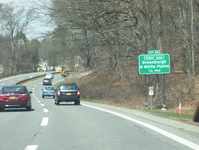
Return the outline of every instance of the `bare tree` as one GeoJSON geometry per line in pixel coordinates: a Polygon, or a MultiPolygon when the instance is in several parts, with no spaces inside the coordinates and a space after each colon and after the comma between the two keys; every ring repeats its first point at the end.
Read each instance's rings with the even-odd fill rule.
{"type": "MultiPolygon", "coordinates": [[[[144,0],[137,0],[133,1],[125,0],[105,1],[101,0],[97,1],[91,0],[74,1],[70,0],[51,0],[51,7],[48,7],[49,14],[57,26],[57,29],[54,34],[57,34],[60,30],[63,32],[59,32],[59,36],[56,37],[59,42],[60,49],[71,54],[80,54],[88,62],[86,66],[91,66],[99,73],[110,74],[120,82],[120,85],[123,92],[129,92],[130,87],[136,86],[140,88],[134,94],[139,95],[143,93],[143,87],[150,85],[150,84],[155,86],[156,92],[155,98],[156,104],[162,104],[165,99],[170,99],[171,94],[165,96],[166,91],[174,91],[173,86],[176,86],[172,80],[176,73],[186,74],[187,87],[189,87],[189,93],[194,99],[195,77],[198,71],[195,71],[197,63],[195,62],[199,57],[194,54],[198,54],[198,41],[197,43],[198,32],[193,32],[198,29],[198,14],[197,7],[198,3],[194,1],[178,0],[174,1],[170,0],[160,1],[162,0],[152,0],[148,1],[144,0]],[[138,55],[143,54],[147,54],[147,50],[159,50],[163,53],[169,53],[171,57],[171,73],[164,78],[164,75],[147,75],[147,79],[138,74],[138,55]]],[[[175,93],[181,93],[182,89],[176,89],[175,93]]]]}
{"type": "Polygon", "coordinates": [[[9,37],[10,41],[11,57],[11,62],[9,62],[11,66],[11,74],[15,73],[16,71],[16,64],[18,57],[18,55],[19,45],[23,43],[20,43],[21,37],[19,36],[21,32],[22,33],[25,32],[29,24],[35,20],[37,15],[33,12],[35,11],[31,9],[30,10],[26,10],[25,8],[15,6],[14,3],[10,3],[3,5],[1,8],[0,19],[1,17],[1,24],[3,31],[2,35],[9,37]]]}

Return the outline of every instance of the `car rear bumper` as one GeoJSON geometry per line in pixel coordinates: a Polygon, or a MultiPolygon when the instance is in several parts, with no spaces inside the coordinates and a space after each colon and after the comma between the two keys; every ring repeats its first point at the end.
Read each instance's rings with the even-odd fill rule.
{"type": "Polygon", "coordinates": [[[52,83],[43,83],[43,85],[52,85],[52,83]]]}
{"type": "Polygon", "coordinates": [[[56,95],[52,93],[51,95],[51,93],[47,93],[47,94],[44,93],[41,95],[46,96],[54,96],[56,95]]]}
{"type": "Polygon", "coordinates": [[[26,105],[3,105],[0,107],[9,108],[26,108],[28,106],[26,105]]]}
{"type": "Polygon", "coordinates": [[[63,96],[59,97],[58,95],[57,99],[58,101],[63,102],[68,102],[79,101],[80,100],[80,96],[63,96]]]}
{"type": "Polygon", "coordinates": [[[31,102],[26,100],[21,100],[11,101],[1,100],[0,102],[0,106],[9,107],[21,107],[19,106],[24,107],[32,105],[31,104],[31,102]]]}

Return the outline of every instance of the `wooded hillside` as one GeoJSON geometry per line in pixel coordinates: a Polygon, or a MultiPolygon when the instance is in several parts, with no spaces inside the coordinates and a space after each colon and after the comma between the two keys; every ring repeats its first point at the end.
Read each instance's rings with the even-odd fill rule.
{"type": "Polygon", "coordinates": [[[82,1],[62,0],[52,0],[52,7],[51,16],[57,25],[56,38],[60,38],[60,46],[63,41],[68,46],[65,51],[79,55],[84,59],[85,67],[89,67],[95,70],[95,77],[105,77],[100,78],[105,87],[109,87],[113,86],[110,82],[114,80],[119,84],[120,92],[110,94],[110,91],[98,89],[96,84],[96,90],[104,95],[125,99],[130,103],[135,103],[139,100],[141,104],[145,102],[149,86],[154,86],[155,90],[155,102],[156,106],[164,104],[168,106],[176,106],[181,101],[185,103],[195,100],[197,94],[196,87],[196,78],[199,72],[198,69],[198,28],[199,5],[198,1],[176,0],[117,0],[113,1],[103,0],[86,0],[82,1]],[[168,74],[139,75],[138,71],[138,55],[145,54],[150,50],[159,50],[163,54],[170,53],[171,61],[171,72],[168,74]],[[109,93],[108,95],[104,93],[109,93]]]}

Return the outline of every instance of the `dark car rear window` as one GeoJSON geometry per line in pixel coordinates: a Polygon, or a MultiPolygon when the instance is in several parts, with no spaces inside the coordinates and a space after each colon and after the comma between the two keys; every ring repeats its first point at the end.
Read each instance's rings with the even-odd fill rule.
{"type": "Polygon", "coordinates": [[[65,85],[61,85],[60,88],[62,90],[77,90],[78,89],[76,85],[74,84],[69,84],[65,85]]]}
{"type": "Polygon", "coordinates": [[[22,87],[15,86],[17,87],[13,86],[14,87],[11,86],[9,87],[3,87],[1,92],[4,93],[26,93],[25,89],[22,87]]]}
{"type": "Polygon", "coordinates": [[[44,80],[48,81],[52,81],[50,80],[52,79],[46,78],[42,80],[46,81],[44,80]]]}

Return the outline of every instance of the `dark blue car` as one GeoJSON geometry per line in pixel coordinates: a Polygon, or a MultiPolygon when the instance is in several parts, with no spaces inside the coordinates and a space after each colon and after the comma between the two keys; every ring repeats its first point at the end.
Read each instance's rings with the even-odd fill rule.
{"type": "Polygon", "coordinates": [[[75,105],[80,105],[80,90],[76,84],[77,83],[63,83],[59,84],[59,85],[56,91],[55,98],[55,104],[58,105],[61,103],[59,102],[74,102],[75,105]]]}

